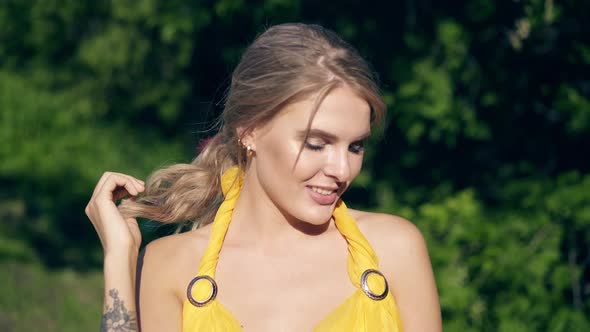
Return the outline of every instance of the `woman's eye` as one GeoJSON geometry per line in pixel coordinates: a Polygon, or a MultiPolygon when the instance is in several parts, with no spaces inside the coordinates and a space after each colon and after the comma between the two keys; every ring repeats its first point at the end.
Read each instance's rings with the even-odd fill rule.
{"type": "Polygon", "coordinates": [[[361,142],[356,142],[350,145],[349,150],[350,151],[354,153],[360,153],[364,151],[364,142],[360,141],[361,142]]]}
{"type": "Polygon", "coordinates": [[[324,144],[314,144],[307,142],[305,142],[305,147],[311,150],[316,151],[322,150],[324,148],[324,144]]]}

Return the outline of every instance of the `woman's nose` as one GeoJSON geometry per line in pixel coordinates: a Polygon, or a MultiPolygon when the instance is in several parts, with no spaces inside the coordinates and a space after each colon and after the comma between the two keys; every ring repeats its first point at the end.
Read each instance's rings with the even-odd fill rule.
{"type": "Polygon", "coordinates": [[[348,150],[345,151],[335,150],[329,154],[327,162],[324,171],[326,175],[335,178],[339,182],[344,182],[348,181],[351,174],[350,162],[349,158],[349,154],[348,150]]]}

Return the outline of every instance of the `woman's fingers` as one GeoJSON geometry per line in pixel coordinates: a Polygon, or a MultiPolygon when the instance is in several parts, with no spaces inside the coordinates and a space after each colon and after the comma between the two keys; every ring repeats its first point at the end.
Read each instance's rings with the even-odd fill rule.
{"type": "Polygon", "coordinates": [[[116,200],[126,196],[126,192],[133,196],[137,196],[139,193],[144,191],[144,186],[139,180],[127,175],[119,173],[105,172],[98,183],[93,196],[103,199],[116,200]],[[125,192],[119,191],[124,187],[125,192]]]}
{"type": "Polygon", "coordinates": [[[92,197],[95,197],[97,193],[103,186],[107,179],[112,173],[113,172],[106,172],[104,173],[103,173],[96,185],[92,195],[92,197]]]}
{"type": "Polygon", "coordinates": [[[130,194],[135,196],[138,193],[131,181],[125,177],[120,175],[111,175],[110,179],[106,181],[101,189],[98,193],[97,198],[113,200],[116,192],[120,194],[123,188],[130,194]]]}
{"type": "Polygon", "coordinates": [[[145,186],[143,182],[143,181],[140,180],[131,176],[122,174],[123,175],[128,178],[133,185],[135,189],[136,189],[138,193],[141,192],[142,192],[145,190],[145,186]]]}
{"type": "Polygon", "coordinates": [[[132,189],[127,189],[128,185],[124,186],[117,186],[112,192],[112,196],[111,200],[114,202],[127,197],[129,196],[134,197],[138,194],[132,189]]]}
{"type": "Polygon", "coordinates": [[[143,192],[145,189],[145,184],[140,180],[131,176],[127,175],[126,175],[133,183],[138,192],[143,192]]]}
{"type": "Polygon", "coordinates": [[[132,227],[138,228],[133,223],[137,221],[132,218],[126,222],[115,205],[116,201],[128,196],[135,197],[146,189],[143,181],[122,173],[105,172],[99,180],[96,186],[92,197],[86,207],[85,211],[97,233],[105,251],[116,251],[125,250],[138,247],[141,242],[141,234],[132,227]]]}

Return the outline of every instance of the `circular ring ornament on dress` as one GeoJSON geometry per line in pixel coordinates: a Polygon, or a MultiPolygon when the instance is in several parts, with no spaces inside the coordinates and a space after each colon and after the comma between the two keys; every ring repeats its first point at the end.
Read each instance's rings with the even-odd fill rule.
{"type": "Polygon", "coordinates": [[[366,269],[361,276],[361,286],[365,294],[370,298],[377,301],[382,300],[386,297],[389,291],[388,285],[387,281],[385,277],[380,271],[373,269],[366,269]],[[385,288],[382,294],[376,294],[371,291],[368,285],[367,281],[368,277],[371,273],[377,274],[383,278],[385,284],[385,288]]]}
{"type": "Polygon", "coordinates": [[[192,279],[188,285],[187,290],[187,297],[190,303],[195,306],[200,307],[204,306],[213,300],[217,296],[218,287],[214,279],[206,275],[201,275],[203,276],[198,276],[192,279]],[[208,280],[211,285],[212,289],[210,294],[208,298],[202,302],[195,299],[192,294],[192,289],[195,283],[200,280],[208,280]]]}

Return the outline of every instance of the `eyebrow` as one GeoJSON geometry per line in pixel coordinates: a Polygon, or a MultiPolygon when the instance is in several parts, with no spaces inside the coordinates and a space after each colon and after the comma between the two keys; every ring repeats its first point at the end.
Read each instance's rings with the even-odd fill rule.
{"type": "MultiPolygon", "coordinates": [[[[337,141],[339,138],[335,135],[326,131],[318,129],[312,129],[308,130],[301,130],[297,131],[297,137],[304,139],[308,137],[317,137],[325,139],[331,141],[337,141]]],[[[353,140],[356,141],[361,141],[366,139],[371,135],[370,131],[353,140]]]]}

